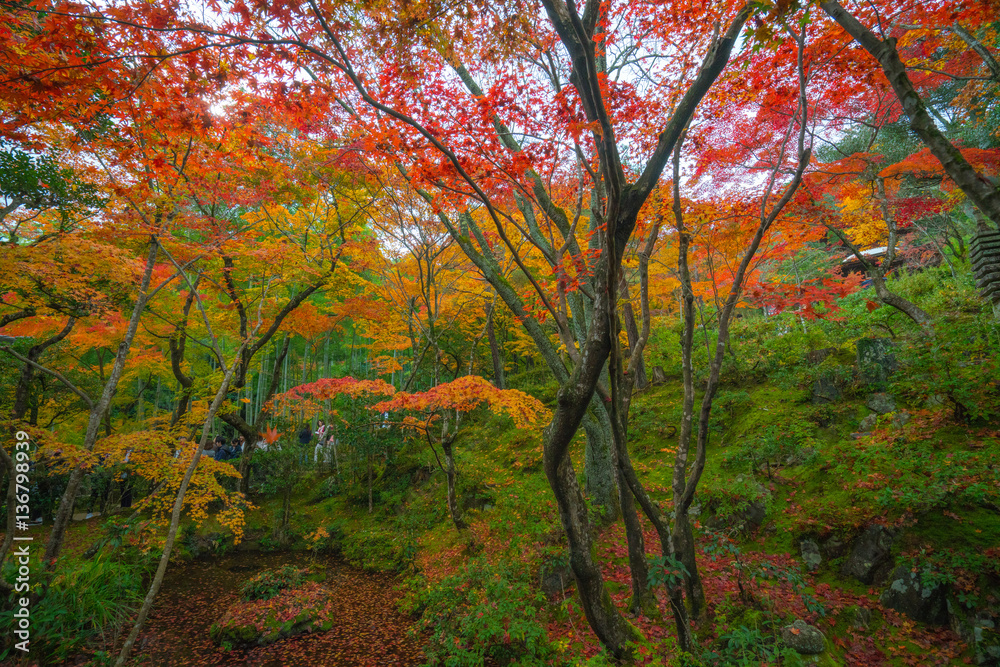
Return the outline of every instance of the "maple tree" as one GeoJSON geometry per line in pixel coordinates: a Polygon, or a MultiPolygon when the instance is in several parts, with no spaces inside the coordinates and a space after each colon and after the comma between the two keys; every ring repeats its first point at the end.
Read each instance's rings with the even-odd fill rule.
{"type": "MultiPolygon", "coordinates": [[[[931,317],[886,284],[903,229],[961,205],[962,193],[996,224],[996,148],[957,145],[961,123],[932,118],[944,107],[963,119],[989,117],[997,70],[987,25],[991,2],[719,3],[508,2],[488,6],[392,1],[377,4],[227,5],[202,16],[197,7],[115,2],[96,8],[70,4],[4,6],[0,66],[6,78],[0,187],[4,188],[1,322],[7,335],[31,337],[30,348],[8,351],[20,364],[11,418],[86,430],[46,555],[56,555],[91,449],[119,460],[129,447],[140,453],[133,469],[163,483],[147,501],[162,522],[173,499],[161,568],[119,663],[126,658],[159,587],[183,508],[199,517],[208,498],[227,498],[216,477],[234,473],[217,465],[182,467],[136,445],[199,432],[202,445],[220,421],[245,437],[239,484],[246,495],[258,432],[274,417],[306,420],[348,404],[337,428],[358,432],[348,451],[367,489],[370,514],[377,468],[390,459],[372,411],[410,411],[406,425],[443,450],[451,521],[459,528],[454,444],[461,415],[481,404],[510,409],[527,425],[526,395],[504,392],[504,351],[542,360],[560,387],[543,446],[544,472],[555,496],[585,617],[615,659],[627,658],[635,631],[610,600],[594,548],[588,501],[610,522],[623,518],[634,612],[653,604],[637,505],[653,524],[664,555],[680,559],[686,572],[670,596],[682,648],[692,646],[686,613],[698,620],[706,606],[689,513],[706,461],[711,413],[737,309],[754,304],[794,309],[801,321],[826,315],[859,281],[775,276],[771,269],[829,231],[851,249],[874,282],[877,297],[925,325],[931,317]],[[656,306],[670,313],[680,309],[684,398],[672,482],[672,520],[641,484],[628,451],[632,394],[646,385],[644,358],[656,306]],[[874,138],[905,118],[927,148],[888,160],[874,138]],[[384,379],[311,379],[330,372],[331,339],[350,331],[351,372],[384,379]],[[696,306],[709,360],[703,389],[694,378],[696,306]],[[586,488],[580,489],[570,443],[583,427],[586,488]],[[833,140],[859,125],[873,129],[866,151],[833,140]],[[848,153],[808,168],[814,141],[848,153]],[[153,418],[129,421],[156,377],[153,418]],[[518,323],[507,351],[496,340],[496,320],[518,323]],[[886,243],[889,257],[881,266],[867,260],[862,247],[886,243]],[[916,178],[935,179],[941,195],[914,194],[916,178]],[[163,383],[168,384],[169,419],[156,415],[163,383]],[[939,101],[941,80],[954,81],[954,99],[939,101]],[[492,365],[493,385],[472,374],[492,365]],[[489,364],[478,357],[483,337],[489,341],[489,364]],[[114,394],[135,383],[135,397],[114,394]]],[[[239,533],[237,500],[222,516],[239,533]]]]}
{"type": "MultiPolygon", "coordinates": [[[[911,128],[937,159],[946,173],[988,219],[996,226],[1000,227],[1000,189],[974,167],[936,124],[907,72],[907,68],[896,46],[898,37],[891,35],[878,35],[865,25],[870,15],[870,8],[860,8],[856,16],[834,0],[819,3],[820,7],[852,38],[877,60],[910,123],[911,128]]],[[[938,2],[934,3],[905,3],[900,7],[893,7],[893,21],[902,32],[915,25],[941,33],[945,27],[963,41],[967,48],[980,58],[979,69],[989,72],[987,79],[996,83],[997,71],[995,59],[989,51],[962,27],[965,21],[977,26],[988,16],[995,16],[995,2],[971,2],[957,9],[952,3],[938,2]]],[[[937,70],[933,72],[947,75],[947,71],[937,70]]],[[[883,19],[876,15],[875,19],[881,24],[883,19]]],[[[969,73],[959,71],[959,77],[969,73]]]]}
{"type": "Polygon", "coordinates": [[[404,418],[403,426],[425,436],[439,466],[446,473],[448,509],[455,527],[460,530],[468,527],[460,513],[456,491],[456,470],[454,446],[463,415],[480,406],[488,406],[493,414],[505,414],[511,418],[515,428],[526,428],[549,416],[549,411],[536,399],[520,391],[512,389],[499,389],[479,376],[467,375],[445,383],[438,384],[426,391],[413,393],[402,391],[372,406],[372,410],[412,413],[404,418]],[[443,464],[434,447],[435,438],[444,456],[443,464]],[[437,435],[432,435],[432,429],[437,431],[437,435]]]}
{"type": "MultiPolygon", "coordinates": [[[[481,329],[478,317],[488,296],[475,268],[435,217],[432,209],[408,187],[387,188],[383,215],[376,217],[372,224],[384,235],[383,252],[388,255],[377,288],[387,310],[377,320],[378,339],[376,345],[379,350],[396,352],[408,344],[411,356],[409,375],[401,385],[406,390],[422,378],[432,386],[438,384],[444,372],[455,379],[464,373],[473,373],[478,343],[484,333],[492,332],[489,315],[481,329]],[[393,314],[399,321],[391,328],[386,327],[393,314]],[[427,359],[430,364],[430,372],[421,369],[427,359]],[[467,350],[463,344],[472,341],[467,350]]],[[[503,377],[495,368],[502,363],[495,341],[490,345],[495,377],[503,377]]],[[[492,313],[495,296],[486,308],[492,313]]]]}

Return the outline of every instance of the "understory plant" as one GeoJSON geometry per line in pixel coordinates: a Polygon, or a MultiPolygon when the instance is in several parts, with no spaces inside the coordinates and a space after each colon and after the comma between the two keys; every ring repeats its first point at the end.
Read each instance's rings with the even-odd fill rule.
{"type": "MultiPolygon", "coordinates": [[[[30,648],[32,655],[45,656],[48,664],[58,664],[83,650],[110,650],[119,640],[122,632],[129,629],[131,622],[143,599],[143,578],[147,571],[147,562],[140,559],[116,559],[106,553],[100,553],[93,560],[64,560],[51,575],[46,593],[31,608],[31,627],[30,648]]],[[[12,638],[15,621],[12,610],[0,611],[0,629],[5,637],[12,638]]],[[[1,660],[21,653],[10,644],[0,654],[1,660]]],[[[5,580],[13,581],[16,568],[9,561],[4,573],[5,580]]],[[[36,562],[31,570],[40,572],[36,562]]]]}
{"type": "Polygon", "coordinates": [[[471,561],[457,572],[414,596],[411,602],[413,611],[422,612],[419,628],[430,633],[425,649],[429,664],[453,667],[471,667],[493,661],[497,664],[544,665],[555,654],[539,615],[545,603],[545,595],[537,588],[526,570],[507,563],[494,565],[481,558],[471,561]]]}

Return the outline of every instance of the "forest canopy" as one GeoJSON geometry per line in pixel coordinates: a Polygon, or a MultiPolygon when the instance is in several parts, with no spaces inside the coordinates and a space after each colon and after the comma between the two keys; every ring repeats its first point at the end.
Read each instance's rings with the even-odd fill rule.
{"type": "MultiPolygon", "coordinates": [[[[936,636],[940,659],[994,664],[1000,560],[997,484],[1000,317],[1000,5],[995,0],[513,1],[478,3],[396,0],[373,2],[37,2],[0,4],[0,385],[6,525],[0,556],[1,617],[14,629],[17,607],[31,608],[39,659],[60,662],[79,654],[136,665],[171,579],[206,538],[217,549],[307,550],[359,567],[407,574],[398,604],[415,630],[399,654],[432,664],[797,664],[799,654],[863,665],[936,636]],[[74,576],[107,582],[106,616],[57,631],[74,576]],[[15,596],[15,551],[25,530],[34,534],[31,598],[15,596]],[[908,608],[914,596],[939,607],[908,608]]],[[[238,650],[331,630],[336,589],[292,565],[254,577],[204,641],[212,650],[238,650]],[[253,605],[269,600],[295,623],[260,631],[253,605]]]]}

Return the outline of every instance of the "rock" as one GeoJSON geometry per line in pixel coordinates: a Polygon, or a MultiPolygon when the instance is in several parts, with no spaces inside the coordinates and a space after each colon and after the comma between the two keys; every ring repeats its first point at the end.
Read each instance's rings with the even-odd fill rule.
{"type": "Polygon", "coordinates": [[[880,603],[885,607],[893,609],[917,621],[933,625],[946,625],[949,620],[947,597],[947,588],[942,585],[925,586],[920,572],[915,572],[907,565],[900,565],[891,574],[889,586],[880,597],[880,603]]]}
{"type": "Polygon", "coordinates": [[[832,536],[822,543],[822,553],[829,559],[837,558],[847,553],[847,545],[839,538],[835,536],[832,536]]]}
{"type": "Polygon", "coordinates": [[[891,563],[892,556],[890,551],[895,535],[890,531],[879,525],[873,525],[864,531],[855,541],[850,554],[841,569],[841,575],[846,576],[852,576],[866,584],[871,584],[882,577],[891,563]]]}
{"type": "Polygon", "coordinates": [[[837,348],[833,347],[829,347],[816,350],[810,351],[805,354],[805,362],[810,365],[817,365],[821,363],[830,356],[836,353],[837,348]]]}
{"type": "Polygon", "coordinates": [[[864,433],[870,433],[876,426],[879,415],[873,413],[862,419],[858,426],[858,431],[864,433]]]}
{"type": "Polygon", "coordinates": [[[809,461],[817,455],[815,448],[811,447],[805,447],[787,456],[784,463],[788,466],[800,465],[809,461]]]}
{"type": "Polygon", "coordinates": [[[785,644],[800,654],[807,655],[815,655],[823,652],[826,646],[826,641],[822,632],[817,628],[806,623],[800,619],[782,629],[781,637],[785,644]]]}
{"type": "Polygon", "coordinates": [[[655,385],[662,384],[666,382],[666,375],[664,369],[660,366],[655,366],[652,368],[651,379],[651,383],[655,385]]]}
{"type": "Polygon", "coordinates": [[[951,629],[957,634],[973,649],[975,664],[994,667],[1000,665],[1000,634],[997,630],[998,619],[986,610],[970,611],[959,603],[949,601],[950,621],[951,629]]]}
{"type": "Polygon", "coordinates": [[[223,542],[223,535],[217,531],[206,535],[193,535],[187,539],[187,547],[192,557],[197,558],[215,553],[223,542]]]}
{"type": "Polygon", "coordinates": [[[802,558],[806,566],[807,571],[814,572],[818,569],[822,561],[819,545],[813,539],[802,539],[800,543],[802,558]]]}
{"type": "Polygon", "coordinates": [[[744,506],[740,509],[725,513],[720,513],[720,504],[716,501],[710,501],[705,508],[708,517],[703,521],[714,530],[733,530],[749,534],[757,530],[763,523],[766,517],[766,506],[764,500],[748,500],[744,506]]]}
{"type": "Polygon", "coordinates": [[[866,406],[879,415],[889,413],[896,410],[896,405],[895,398],[890,394],[883,392],[870,395],[866,401],[866,406]]]}
{"type": "Polygon", "coordinates": [[[828,378],[821,378],[814,382],[813,387],[812,404],[819,405],[836,402],[841,399],[842,393],[832,380],[828,378]]]}
{"type": "Polygon", "coordinates": [[[766,504],[761,500],[756,500],[748,503],[747,506],[735,514],[735,518],[740,529],[748,533],[753,532],[759,528],[763,523],[766,517],[766,504]]]}
{"type": "Polygon", "coordinates": [[[897,364],[894,349],[894,345],[889,338],[864,338],[857,341],[857,364],[862,380],[868,383],[885,383],[897,368],[897,364]]]}
{"type": "Polygon", "coordinates": [[[539,570],[539,587],[546,595],[550,597],[562,594],[570,585],[574,583],[574,576],[571,568],[568,563],[550,562],[542,564],[539,570]]]}
{"type": "Polygon", "coordinates": [[[900,411],[893,416],[890,424],[891,428],[898,430],[902,429],[911,419],[911,415],[904,411],[900,411]]]}
{"type": "Polygon", "coordinates": [[[872,619],[872,611],[866,607],[856,605],[852,605],[844,609],[838,616],[839,621],[853,628],[861,630],[867,629],[872,619]]]}
{"type": "Polygon", "coordinates": [[[482,487],[477,485],[465,491],[462,495],[460,505],[463,512],[475,510],[483,511],[485,507],[491,504],[494,500],[491,494],[482,487]]]}
{"type": "Polygon", "coordinates": [[[945,405],[947,401],[947,396],[943,394],[930,394],[927,398],[924,404],[925,408],[930,408],[941,407],[945,405]]]}

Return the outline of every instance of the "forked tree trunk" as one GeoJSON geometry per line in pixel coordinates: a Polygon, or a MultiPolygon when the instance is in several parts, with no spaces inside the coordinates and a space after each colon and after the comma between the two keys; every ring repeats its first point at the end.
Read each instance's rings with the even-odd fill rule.
{"type": "Polygon", "coordinates": [[[688,260],[688,254],[691,238],[685,225],[679,189],[680,175],[680,141],[675,149],[673,157],[673,212],[679,238],[678,249],[678,271],[683,293],[684,326],[681,340],[684,393],[682,419],[672,481],[674,520],[672,534],[673,550],[687,569],[685,584],[693,618],[698,621],[705,608],[705,597],[695,556],[695,544],[689,513],[697,487],[706,464],[710,417],[728,342],[731,319],[742,292],[750,265],[765,235],[797,190],[811,158],[811,150],[805,144],[808,115],[807,86],[804,61],[805,33],[797,34],[786,26],[797,43],[797,67],[799,82],[799,104],[789,123],[781,149],[782,157],[791,141],[794,127],[798,123],[797,144],[797,166],[778,200],[767,210],[767,203],[777,184],[779,169],[772,170],[761,205],[757,228],[734,274],[729,293],[719,312],[714,354],[709,355],[710,366],[698,414],[696,437],[694,431],[694,410],[695,392],[693,368],[694,296],[688,260]],[[692,440],[695,445],[694,456],[689,468],[692,440]]]}
{"type": "MultiPolygon", "coordinates": [[[[28,410],[29,404],[30,386],[35,376],[36,369],[32,364],[26,363],[20,374],[14,393],[14,405],[11,416],[15,421],[23,419],[28,410]]],[[[31,347],[25,357],[36,363],[43,352],[48,348],[64,339],[72,330],[76,322],[76,317],[70,317],[64,328],[55,335],[31,347]]]]}

